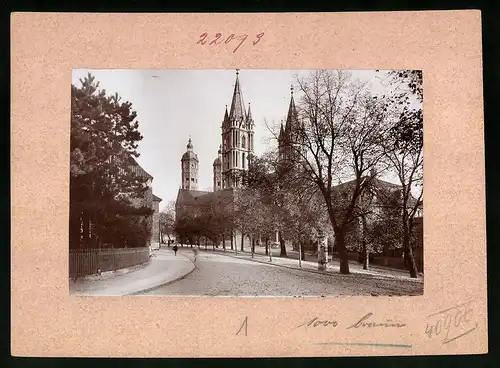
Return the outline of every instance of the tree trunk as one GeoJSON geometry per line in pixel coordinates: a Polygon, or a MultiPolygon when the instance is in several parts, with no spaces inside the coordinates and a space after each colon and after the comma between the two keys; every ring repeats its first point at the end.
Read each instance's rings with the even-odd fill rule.
{"type": "Polygon", "coordinates": [[[279,233],[280,252],[280,257],[287,257],[286,247],[284,238],[282,236],[281,230],[279,233]]]}
{"type": "Polygon", "coordinates": [[[225,237],[223,233],[222,235],[222,240],[223,250],[226,251],[225,237]]]}
{"type": "Polygon", "coordinates": [[[231,250],[233,250],[234,238],[233,240],[234,236],[233,238],[233,234],[231,231],[231,250]]]}
{"type": "Polygon", "coordinates": [[[363,269],[368,271],[369,267],[369,250],[367,246],[366,237],[366,220],[365,216],[362,216],[362,242],[364,259],[363,264],[363,269]]]}
{"type": "Polygon", "coordinates": [[[305,261],[306,260],[305,257],[305,249],[304,245],[305,245],[302,241],[300,244],[300,254],[301,260],[305,261]]]}
{"type": "Polygon", "coordinates": [[[340,273],[343,274],[349,274],[349,268],[348,255],[345,244],[345,236],[344,231],[337,227],[335,230],[335,235],[336,243],[339,255],[340,263],[340,273]]]}
{"type": "Polygon", "coordinates": [[[244,239],[245,235],[242,231],[241,233],[241,248],[240,248],[243,253],[244,250],[244,239]]]}
{"type": "Polygon", "coordinates": [[[251,248],[252,258],[254,257],[255,249],[255,241],[254,237],[252,237],[251,244],[251,248]]]}
{"type": "Polygon", "coordinates": [[[269,247],[268,249],[269,242],[267,238],[266,237],[265,244],[265,255],[269,255],[269,247]]]}
{"type": "Polygon", "coordinates": [[[366,243],[364,246],[364,254],[363,269],[365,270],[369,270],[369,252],[367,248],[366,247],[366,243]]]}
{"type": "Polygon", "coordinates": [[[405,259],[405,263],[410,273],[410,277],[413,278],[417,278],[418,274],[416,265],[412,249],[410,245],[410,237],[408,229],[405,225],[404,227],[403,232],[403,244],[405,259]]]}

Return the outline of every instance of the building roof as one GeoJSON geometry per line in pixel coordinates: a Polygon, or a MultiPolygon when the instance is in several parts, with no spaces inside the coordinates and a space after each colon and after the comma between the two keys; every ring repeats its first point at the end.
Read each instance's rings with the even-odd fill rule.
{"type": "Polygon", "coordinates": [[[225,203],[233,199],[234,193],[234,188],[227,188],[213,192],[193,190],[183,189],[179,189],[176,202],[176,207],[185,209],[210,205],[217,205],[221,204],[221,201],[225,201],[225,203]]]}
{"type": "Polygon", "coordinates": [[[153,193],[153,201],[160,202],[163,200],[161,198],[157,196],[153,193]]]}
{"type": "Polygon", "coordinates": [[[177,205],[187,206],[191,206],[199,204],[205,203],[212,200],[212,196],[213,192],[202,191],[194,190],[183,189],[179,189],[177,200],[177,205]]]}
{"type": "MultiPolygon", "coordinates": [[[[397,190],[402,188],[402,186],[398,184],[393,183],[373,177],[369,176],[365,176],[363,179],[371,180],[370,187],[377,191],[384,190],[397,190]]],[[[331,189],[338,190],[348,189],[355,186],[356,180],[352,180],[335,186],[331,189]]],[[[413,206],[416,204],[417,200],[410,192],[410,197],[408,201],[408,206],[413,206]]]]}
{"type": "Polygon", "coordinates": [[[153,179],[153,176],[149,174],[146,170],[144,170],[140,164],[136,161],[134,157],[130,156],[129,162],[130,166],[135,173],[141,176],[149,179],[153,179]]]}

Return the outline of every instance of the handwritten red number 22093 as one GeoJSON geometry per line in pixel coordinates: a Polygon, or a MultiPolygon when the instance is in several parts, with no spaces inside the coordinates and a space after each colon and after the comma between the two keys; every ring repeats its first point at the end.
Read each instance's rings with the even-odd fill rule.
{"type": "MultiPolygon", "coordinates": [[[[236,47],[233,51],[234,54],[241,45],[245,42],[249,35],[246,34],[238,36],[234,34],[230,34],[227,38],[224,39],[222,33],[216,33],[214,38],[209,42],[209,45],[218,45],[222,43],[227,44],[233,41],[240,41],[236,47]]],[[[197,42],[197,44],[205,45],[208,41],[208,33],[202,33],[199,37],[201,38],[197,42]]],[[[255,40],[251,43],[254,45],[258,44],[261,39],[264,35],[264,31],[255,36],[255,40]]]]}

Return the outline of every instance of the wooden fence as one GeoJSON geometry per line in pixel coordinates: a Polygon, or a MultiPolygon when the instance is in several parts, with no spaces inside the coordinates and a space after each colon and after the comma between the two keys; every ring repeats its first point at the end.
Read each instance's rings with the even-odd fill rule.
{"type": "Polygon", "coordinates": [[[69,277],[79,277],[96,274],[103,272],[117,270],[138,265],[148,261],[150,252],[149,247],[141,247],[141,248],[99,249],[71,249],[69,253],[69,277]]]}

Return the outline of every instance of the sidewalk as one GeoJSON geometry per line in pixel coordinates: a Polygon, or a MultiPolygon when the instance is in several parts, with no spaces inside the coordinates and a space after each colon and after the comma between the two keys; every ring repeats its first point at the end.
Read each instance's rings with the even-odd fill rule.
{"type": "Polygon", "coordinates": [[[79,279],[75,281],[69,280],[69,290],[71,295],[88,296],[122,296],[135,294],[161,286],[179,279],[185,276],[194,270],[194,263],[180,252],[175,256],[173,251],[169,249],[162,249],[153,252],[150,260],[145,266],[136,268],[131,272],[99,280],[79,279]]]}
{"type": "MultiPolygon", "coordinates": [[[[338,260],[334,260],[327,265],[326,271],[318,271],[318,262],[302,261],[300,268],[298,259],[288,258],[284,258],[274,255],[271,262],[268,256],[255,253],[253,259],[250,252],[237,250],[237,256],[235,250],[228,250],[224,251],[219,248],[214,252],[224,255],[252,261],[284,267],[325,274],[333,274],[340,275],[340,264],[338,260]]],[[[375,267],[365,271],[360,263],[349,262],[349,269],[351,274],[366,276],[384,279],[400,280],[418,282],[422,283],[424,278],[422,274],[419,274],[419,277],[415,279],[410,277],[408,272],[403,270],[398,270],[391,268],[384,268],[380,266],[375,267]]]]}

